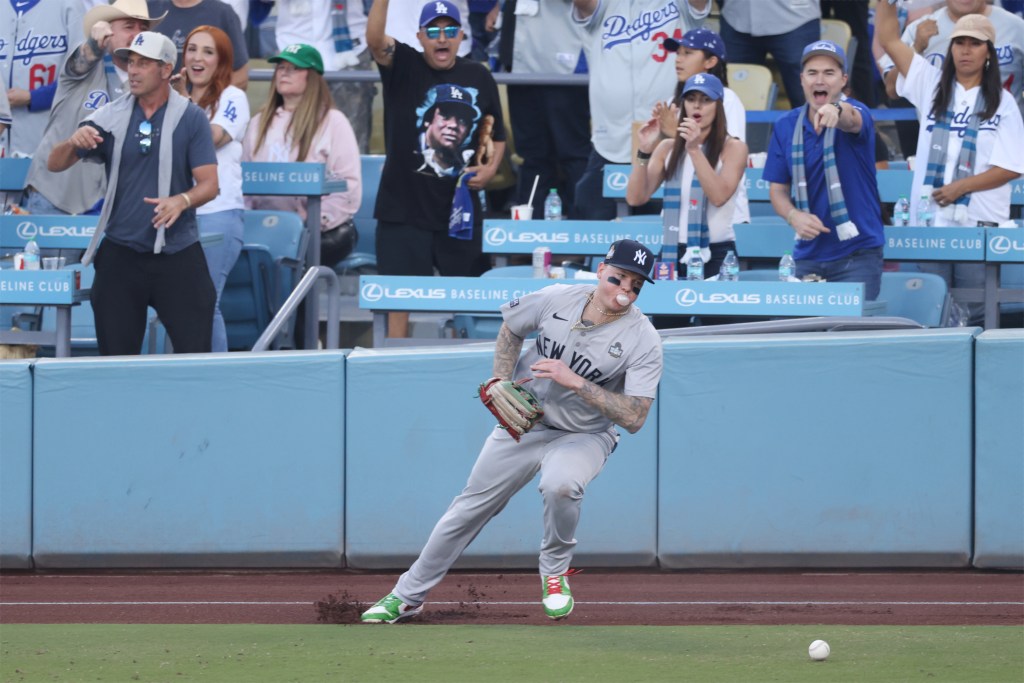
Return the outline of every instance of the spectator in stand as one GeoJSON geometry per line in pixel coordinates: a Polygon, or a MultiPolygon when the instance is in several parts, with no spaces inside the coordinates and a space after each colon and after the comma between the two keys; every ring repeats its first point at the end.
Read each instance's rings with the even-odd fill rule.
{"type": "Polygon", "coordinates": [[[58,87],[46,126],[26,178],[25,208],[32,214],[71,214],[98,213],[97,205],[106,192],[106,171],[98,164],[77,164],[62,173],[48,171],[47,160],[53,147],[73,134],[81,122],[107,103],[120,97],[128,91],[127,58],[119,49],[128,47],[140,32],[149,30],[159,24],[164,15],[150,15],[144,0],[116,0],[112,5],[97,5],[86,13],[82,24],[86,39],[74,48],[58,74],[58,87]]]}
{"type": "Polygon", "coordinates": [[[0,87],[0,136],[11,126],[12,118],[9,102],[7,98],[6,92],[7,91],[0,87]]]}
{"type": "MultiPolygon", "coordinates": [[[[334,107],[326,81],[323,77],[324,68],[321,56],[313,46],[295,43],[268,60],[276,65],[270,97],[253,117],[243,139],[243,161],[292,162],[300,161],[324,163],[329,177],[347,181],[347,191],[322,196],[321,204],[321,265],[332,266],[351,252],[357,238],[353,217],[361,203],[361,163],[355,136],[346,117],[334,107]]],[[[245,198],[246,208],[289,211],[296,213],[305,221],[307,214],[305,197],[250,197],[245,198]]]]}
{"type": "Polygon", "coordinates": [[[731,60],[735,63],[763,64],[769,52],[777,64],[790,105],[797,108],[805,103],[804,90],[801,85],[801,47],[821,39],[821,7],[816,0],[792,0],[785,2],[758,0],[719,0],[721,8],[721,33],[731,60]]]}
{"type": "MultiPolygon", "coordinates": [[[[939,68],[899,39],[895,10],[888,6],[876,9],[876,29],[880,42],[898,70],[897,91],[918,109],[920,129],[911,195],[911,225],[922,224],[916,197],[929,196],[934,202],[929,207],[936,226],[1000,226],[1010,220],[1011,181],[1024,174],[1024,161],[1020,152],[1024,133],[1024,122],[1011,94],[1001,87],[994,23],[981,13],[961,16],[949,34],[950,44],[939,68]]],[[[982,287],[985,275],[981,264],[966,264],[929,266],[922,264],[920,268],[943,275],[952,286],[982,287]]],[[[983,317],[982,306],[970,306],[972,321],[983,317]]]]}
{"type": "Polygon", "coordinates": [[[770,184],[769,194],[773,208],[794,230],[797,240],[794,250],[797,278],[814,275],[832,282],[863,282],[866,300],[876,300],[880,290],[884,240],[875,166],[875,140],[874,123],[866,106],[855,100],[842,97],[842,92],[848,81],[845,54],[841,47],[830,41],[820,40],[806,46],[803,51],[803,66],[800,77],[806,103],[784,115],[774,126],[762,178],[770,184]]]}
{"type": "MultiPolygon", "coordinates": [[[[1001,8],[992,6],[984,0],[947,0],[934,11],[909,22],[900,39],[936,67],[941,67],[950,46],[950,36],[957,21],[964,16],[971,14],[982,14],[992,22],[995,30],[995,50],[998,56],[998,66],[1003,87],[1009,90],[1020,111],[1024,114],[1024,19],[1001,8]]],[[[879,67],[883,74],[886,91],[892,105],[907,107],[910,103],[899,97],[896,91],[897,70],[890,55],[886,54],[879,59],[879,67]]],[[[904,156],[911,156],[916,148],[919,130],[919,122],[897,122],[897,127],[904,156]]]]}
{"type": "Polygon", "coordinates": [[[626,192],[627,201],[632,205],[644,204],[664,181],[666,197],[664,215],[666,234],[674,231],[679,239],[677,272],[686,273],[686,253],[688,248],[699,247],[707,276],[716,275],[728,251],[735,251],[734,223],[749,152],[744,141],[729,135],[726,110],[723,103],[724,87],[718,77],[711,73],[700,72],[689,77],[681,87],[675,135],[669,139],[662,134],[662,114],[657,108],[638,134],[639,144],[626,192]]]}
{"type": "Polygon", "coordinates": [[[185,41],[190,32],[202,24],[221,28],[230,37],[234,52],[232,84],[245,91],[248,81],[248,64],[249,58],[243,25],[232,7],[221,0],[147,0],[151,13],[165,13],[166,17],[160,27],[160,32],[172,39],[179,51],[179,58],[175,68],[175,73],[179,72],[182,66],[182,58],[185,41]]]}
{"type": "Polygon", "coordinates": [[[78,44],[83,39],[81,34],[83,12],[80,0],[20,0],[0,1],[0,87],[5,90],[12,115],[16,117],[18,125],[12,128],[6,146],[0,149],[0,156],[32,156],[43,134],[56,90],[58,74],[72,45],[78,44]]]}
{"type": "Polygon", "coordinates": [[[485,63],[489,62],[488,50],[491,43],[497,38],[498,34],[494,27],[493,22],[489,22],[488,18],[492,11],[500,7],[498,0],[468,0],[468,13],[472,39],[470,58],[485,63]]]}
{"type": "Polygon", "coordinates": [[[710,12],[711,0],[573,0],[573,18],[585,31],[585,48],[590,71],[589,94],[593,130],[591,138],[592,146],[587,165],[576,188],[575,203],[578,217],[588,219],[610,219],[616,216],[615,201],[603,197],[603,169],[606,164],[629,164],[633,153],[634,127],[647,120],[654,105],[675,86],[676,78],[672,63],[663,47],[664,39],[700,25],[710,12]]]}
{"type": "Polygon", "coordinates": [[[215,296],[196,226],[195,209],[218,195],[216,160],[208,119],[198,107],[172,90],[170,82],[178,52],[170,39],[156,32],[143,32],[117,54],[127,60],[130,93],[101,107],[67,140],[55,145],[47,161],[51,171],[63,171],[82,159],[105,166],[109,175],[103,210],[82,262],[89,265],[95,256],[95,276],[90,293],[100,354],[104,355],[137,355],[146,331],[148,306],[155,308],[177,353],[209,353],[215,296]]]}
{"type": "MultiPolygon", "coordinates": [[[[586,89],[578,86],[536,85],[508,85],[507,90],[510,121],[516,152],[524,160],[519,170],[515,204],[528,203],[535,178],[539,178],[533,204],[535,217],[543,216],[543,204],[550,188],[557,189],[569,218],[576,218],[575,197],[576,186],[583,174],[590,151],[590,106],[586,89]]],[[[501,65],[507,70],[519,74],[571,74],[586,71],[582,33],[570,17],[571,0],[549,0],[545,3],[531,2],[516,2],[514,13],[508,11],[502,26],[502,40],[512,41],[511,59],[501,65]]]]}
{"type": "MultiPolygon", "coordinates": [[[[660,130],[663,138],[676,139],[683,102],[683,88],[689,78],[700,73],[711,73],[723,84],[722,104],[724,108],[726,130],[730,136],[746,142],[746,111],[738,95],[728,87],[727,63],[725,46],[720,36],[710,29],[699,28],[688,31],[680,40],[667,39],[664,44],[665,52],[675,52],[675,64],[678,81],[672,103],[667,106],[661,103],[655,104],[655,114],[660,120],[660,130]]],[[[737,190],[733,223],[750,223],[749,206],[745,184],[741,182],[737,190]]],[[[735,249],[735,244],[723,244],[717,249],[713,248],[712,261],[706,265],[708,274],[716,274],[719,265],[718,256],[724,257],[729,249],[735,249]]]]}
{"type": "Polygon", "coordinates": [[[875,90],[875,68],[871,45],[872,38],[869,27],[869,0],[820,0],[821,14],[822,18],[832,18],[845,22],[849,27],[856,42],[856,51],[852,58],[851,79],[851,96],[872,108],[876,106],[878,100],[875,90]]]}
{"type": "Polygon", "coordinates": [[[241,162],[242,148],[241,141],[250,118],[248,100],[245,93],[231,84],[233,49],[227,34],[214,26],[200,26],[193,30],[185,40],[183,77],[177,80],[179,92],[198,105],[209,118],[214,145],[216,149],[219,195],[196,211],[200,233],[204,235],[223,235],[222,242],[205,247],[206,259],[217,296],[214,312],[211,347],[212,352],[227,352],[228,346],[225,323],[219,305],[220,298],[228,276],[239,256],[243,243],[244,230],[241,162]]]}
{"type": "MultiPolygon", "coordinates": [[[[279,2],[275,37],[279,51],[297,42],[314,46],[323,57],[326,71],[371,71],[372,60],[365,41],[366,17],[361,0],[308,0],[304,2],[279,2]]],[[[372,109],[376,88],[373,82],[333,81],[329,85],[335,105],[348,119],[355,133],[361,154],[368,153],[372,124],[372,109]]]]}
{"type": "MultiPolygon", "coordinates": [[[[375,207],[378,266],[380,274],[431,276],[436,268],[444,276],[477,276],[487,268],[482,249],[482,213],[478,194],[494,176],[503,157],[505,134],[498,88],[489,70],[482,64],[456,56],[464,40],[460,10],[449,0],[428,0],[419,13],[418,39],[422,54],[389,34],[389,0],[375,0],[368,17],[367,42],[380,71],[383,85],[387,154],[375,207]],[[445,134],[451,139],[461,139],[458,152],[462,162],[469,164],[460,175],[439,175],[432,166],[425,168],[422,147],[428,121],[440,108],[437,103],[460,99],[469,117],[464,138],[457,129],[445,134]],[[481,135],[489,120],[492,124],[493,153],[484,161],[472,155],[481,147],[481,135]],[[456,217],[472,214],[468,232],[464,221],[451,222],[454,205],[456,217]],[[473,102],[465,103],[468,94],[473,102]]],[[[408,313],[394,312],[388,316],[388,334],[394,337],[408,337],[408,313]]]]}

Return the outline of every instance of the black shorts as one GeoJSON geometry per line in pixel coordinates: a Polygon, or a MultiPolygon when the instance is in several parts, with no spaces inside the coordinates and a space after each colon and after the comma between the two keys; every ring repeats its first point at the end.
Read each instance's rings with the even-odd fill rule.
{"type": "Polygon", "coordinates": [[[384,275],[433,276],[435,269],[443,276],[476,277],[488,268],[487,260],[482,253],[480,228],[474,229],[474,240],[460,240],[448,236],[447,231],[429,231],[409,224],[379,221],[376,232],[376,250],[378,273],[384,275]]]}

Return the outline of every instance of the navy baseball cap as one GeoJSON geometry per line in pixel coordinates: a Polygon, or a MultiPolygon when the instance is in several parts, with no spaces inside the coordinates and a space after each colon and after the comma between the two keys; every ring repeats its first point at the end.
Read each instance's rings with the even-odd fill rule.
{"type": "Polygon", "coordinates": [[[687,31],[679,41],[671,38],[664,40],[663,46],[667,52],[676,52],[680,46],[695,49],[703,50],[712,54],[722,60],[726,60],[726,50],[725,45],[719,34],[709,29],[703,28],[698,28],[687,31]]]}
{"type": "Polygon", "coordinates": [[[603,262],[614,267],[641,275],[647,281],[653,283],[654,281],[650,276],[655,260],[653,252],[645,246],[634,240],[624,239],[614,242],[611,246],[603,262]]]}
{"type": "Polygon", "coordinates": [[[805,64],[808,59],[815,56],[827,56],[836,60],[842,69],[843,73],[846,73],[847,68],[845,52],[838,44],[828,40],[822,40],[809,44],[804,48],[801,60],[801,65],[805,64]]]}
{"type": "Polygon", "coordinates": [[[692,76],[686,80],[682,92],[683,95],[692,91],[697,91],[702,93],[713,100],[722,100],[724,92],[723,85],[718,77],[709,73],[700,73],[692,76]]]}
{"type": "Polygon", "coordinates": [[[432,0],[424,5],[421,12],[419,24],[421,28],[426,26],[435,20],[441,17],[447,17],[451,19],[458,25],[462,25],[460,13],[458,9],[453,3],[446,0],[432,0]]]}
{"type": "Polygon", "coordinates": [[[439,85],[434,87],[434,106],[444,106],[446,109],[452,106],[461,106],[466,108],[469,112],[469,121],[476,120],[478,111],[474,104],[474,99],[471,93],[467,89],[454,84],[448,83],[439,85]]]}

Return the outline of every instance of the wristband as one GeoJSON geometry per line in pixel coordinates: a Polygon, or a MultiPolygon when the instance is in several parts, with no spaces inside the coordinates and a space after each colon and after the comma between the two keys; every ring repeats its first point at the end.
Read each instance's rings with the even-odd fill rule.
{"type": "Polygon", "coordinates": [[[843,111],[843,109],[840,103],[841,102],[835,102],[832,104],[836,107],[839,117],[841,118],[843,111]]]}
{"type": "Polygon", "coordinates": [[[186,210],[190,208],[191,208],[192,204],[191,200],[187,192],[183,192],[180,196],[181,196],[185,199],[186,203],[186,210]]]}
{"type": "Polygon", "coordinates": [[[638,149],[636,155],[637,159],[642,161],[646,161],[650,159],[652,155],[651,153],[647,153],[642,151],[638,149]]]}

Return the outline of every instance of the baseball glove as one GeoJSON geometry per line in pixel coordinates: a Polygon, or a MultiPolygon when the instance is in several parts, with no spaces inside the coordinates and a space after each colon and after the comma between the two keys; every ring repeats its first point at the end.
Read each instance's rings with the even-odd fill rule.
{"type": "Polygon", "coordinates": [[[518,442],[523,434],[529,431],[543,417],[544,412],[537,398],[522,385],[530,379],[515,382],[494,377],[479,385],[479,395],[481,401],[499,421],[500,425],[518,442]]]}

